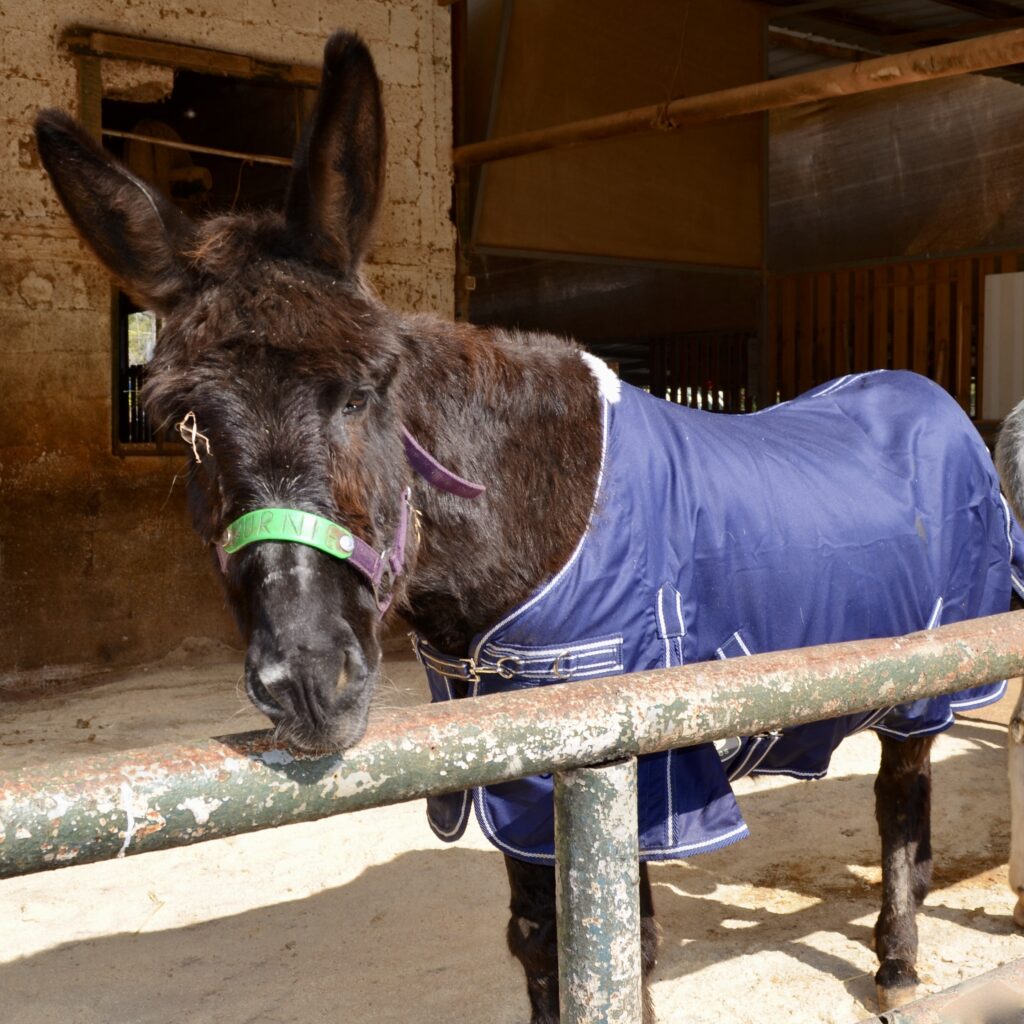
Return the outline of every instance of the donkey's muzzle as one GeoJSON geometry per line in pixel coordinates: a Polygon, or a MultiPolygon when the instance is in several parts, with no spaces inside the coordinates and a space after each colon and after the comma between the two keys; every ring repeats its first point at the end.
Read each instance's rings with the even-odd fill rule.
{"type": "Polygon", "coordinates": [[[372,678],[360,645],[353,641],[332,652],[289,652],[281,654],[261,651],[259,641],[251,643],[246,665],[245,682],[246,690],[253,704],[273,722],[278,737],[303,750],[320,752],[344,750],[359,740],[365,729],[372,685],[372,678]]]}

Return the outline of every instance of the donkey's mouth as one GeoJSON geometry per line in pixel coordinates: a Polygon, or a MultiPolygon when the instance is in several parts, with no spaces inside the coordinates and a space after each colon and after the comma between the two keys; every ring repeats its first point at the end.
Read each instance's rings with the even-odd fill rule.
{"type": "Polygon", "coordinates": [[[350,650],[347,657],[349,672],[342,672],[334,686],[315,686],[297,669],[295,675],[290,675],[283,665],[275,664],[261,668],[249,665],[245,674],[245,689],[253,705],[271,720],[276,739],[307,753],[337,753],[355,745],[365,732],[375,672],[368,672],[360,651],[350,650]]]}

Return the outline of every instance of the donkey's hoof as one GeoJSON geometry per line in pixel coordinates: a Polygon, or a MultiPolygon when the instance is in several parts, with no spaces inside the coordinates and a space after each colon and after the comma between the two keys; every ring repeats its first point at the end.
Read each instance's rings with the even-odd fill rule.
{"type": "Polygon", "coordinates": [[[880,1013],[901,1007],[911,1002],[916,998],[919,979],[913,966],[905,961],[897,959],[885,959],[875,976],[876,992],[880,1013]]]}
{"type": "Polygon", "coordinates": [[[902,1007],[914,1001],[917,997],[918,986],[914,984],[884,987],[876,984],[876,991],[879,1013],[884,1013],[888,1011],[902,1007]]]}
{"type": "Polygon", "coordinates": [[[1013,911],[1013,920],[1018,927],[1024,929],[1024,894],[1019,896],[1013,911]]]}

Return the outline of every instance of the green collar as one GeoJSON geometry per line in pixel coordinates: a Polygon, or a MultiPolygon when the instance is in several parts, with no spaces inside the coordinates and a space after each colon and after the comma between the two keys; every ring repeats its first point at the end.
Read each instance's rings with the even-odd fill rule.
{"type": "Polygon", "coordinates": [[[227,527],[221,545],[226,554],[231,554],[252,543],[260,541],[284,541],[301,543],[318,549],[338,559],[349,559],[355,550],[356,543],[352,533],[345,527],[323,517],[299,510],[282,508],[261,508],[245,514],[234,521],[227,527]]]}

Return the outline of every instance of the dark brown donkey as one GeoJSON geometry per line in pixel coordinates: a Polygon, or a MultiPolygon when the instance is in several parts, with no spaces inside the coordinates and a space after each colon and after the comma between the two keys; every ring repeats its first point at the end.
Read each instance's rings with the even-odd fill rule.
{"type": "MultiPolygon", "coordinates": [[[[163,321],[146,397],[155,415],[190,432],[195,452],[189,489],[196,530],[219,559],[229,599],[248,647],[244,676],[250,698],[271,719],[281,740],[309,751],[342,750],[358,742],[364,731],[380,658],[380,622],[388,606],[401,612],[434,650],[464,656],[472,640],[564,567],[587,529],[603,454],[600,378],[570,342],[539,334],[518,334],[392,312],[363,284],[359,271],[382,196],[385,142],[380,86],[369,52],[357,37],[338,32],[326,46],[322,85],[312,122],[297,152],[284,212],[218,216],[197,224],[101,150],[66,114],[50,111],[37,119],[38,148],[56,189],[82,237],[125,289],[163,321]],[[321,546],[273,541],[289,523],[240,518],[265,509],[286,509],[324,531],[321,546]],[[248,533],[271,542],[241,545],[248,533]],[[470,479],[487,484],[476,498],[470,479]]],[[[927,891],[931,862],[928,834],[930,737],[901,742],[882,736],[883,758],[877,789],[885,875],[884,902],[875,937],[883,963],[877,980],[884,1002],[904,997],[917,981],[915,907],[927,891]]],[[[559,1009],[552,868],[505,857],[512,892],[508,944],[525,969],[534,1024],[558,1021],[559,1009]]],[[[657,941],[646,864],[641,869],[644,974],[655,962],[657,941]]]]}

